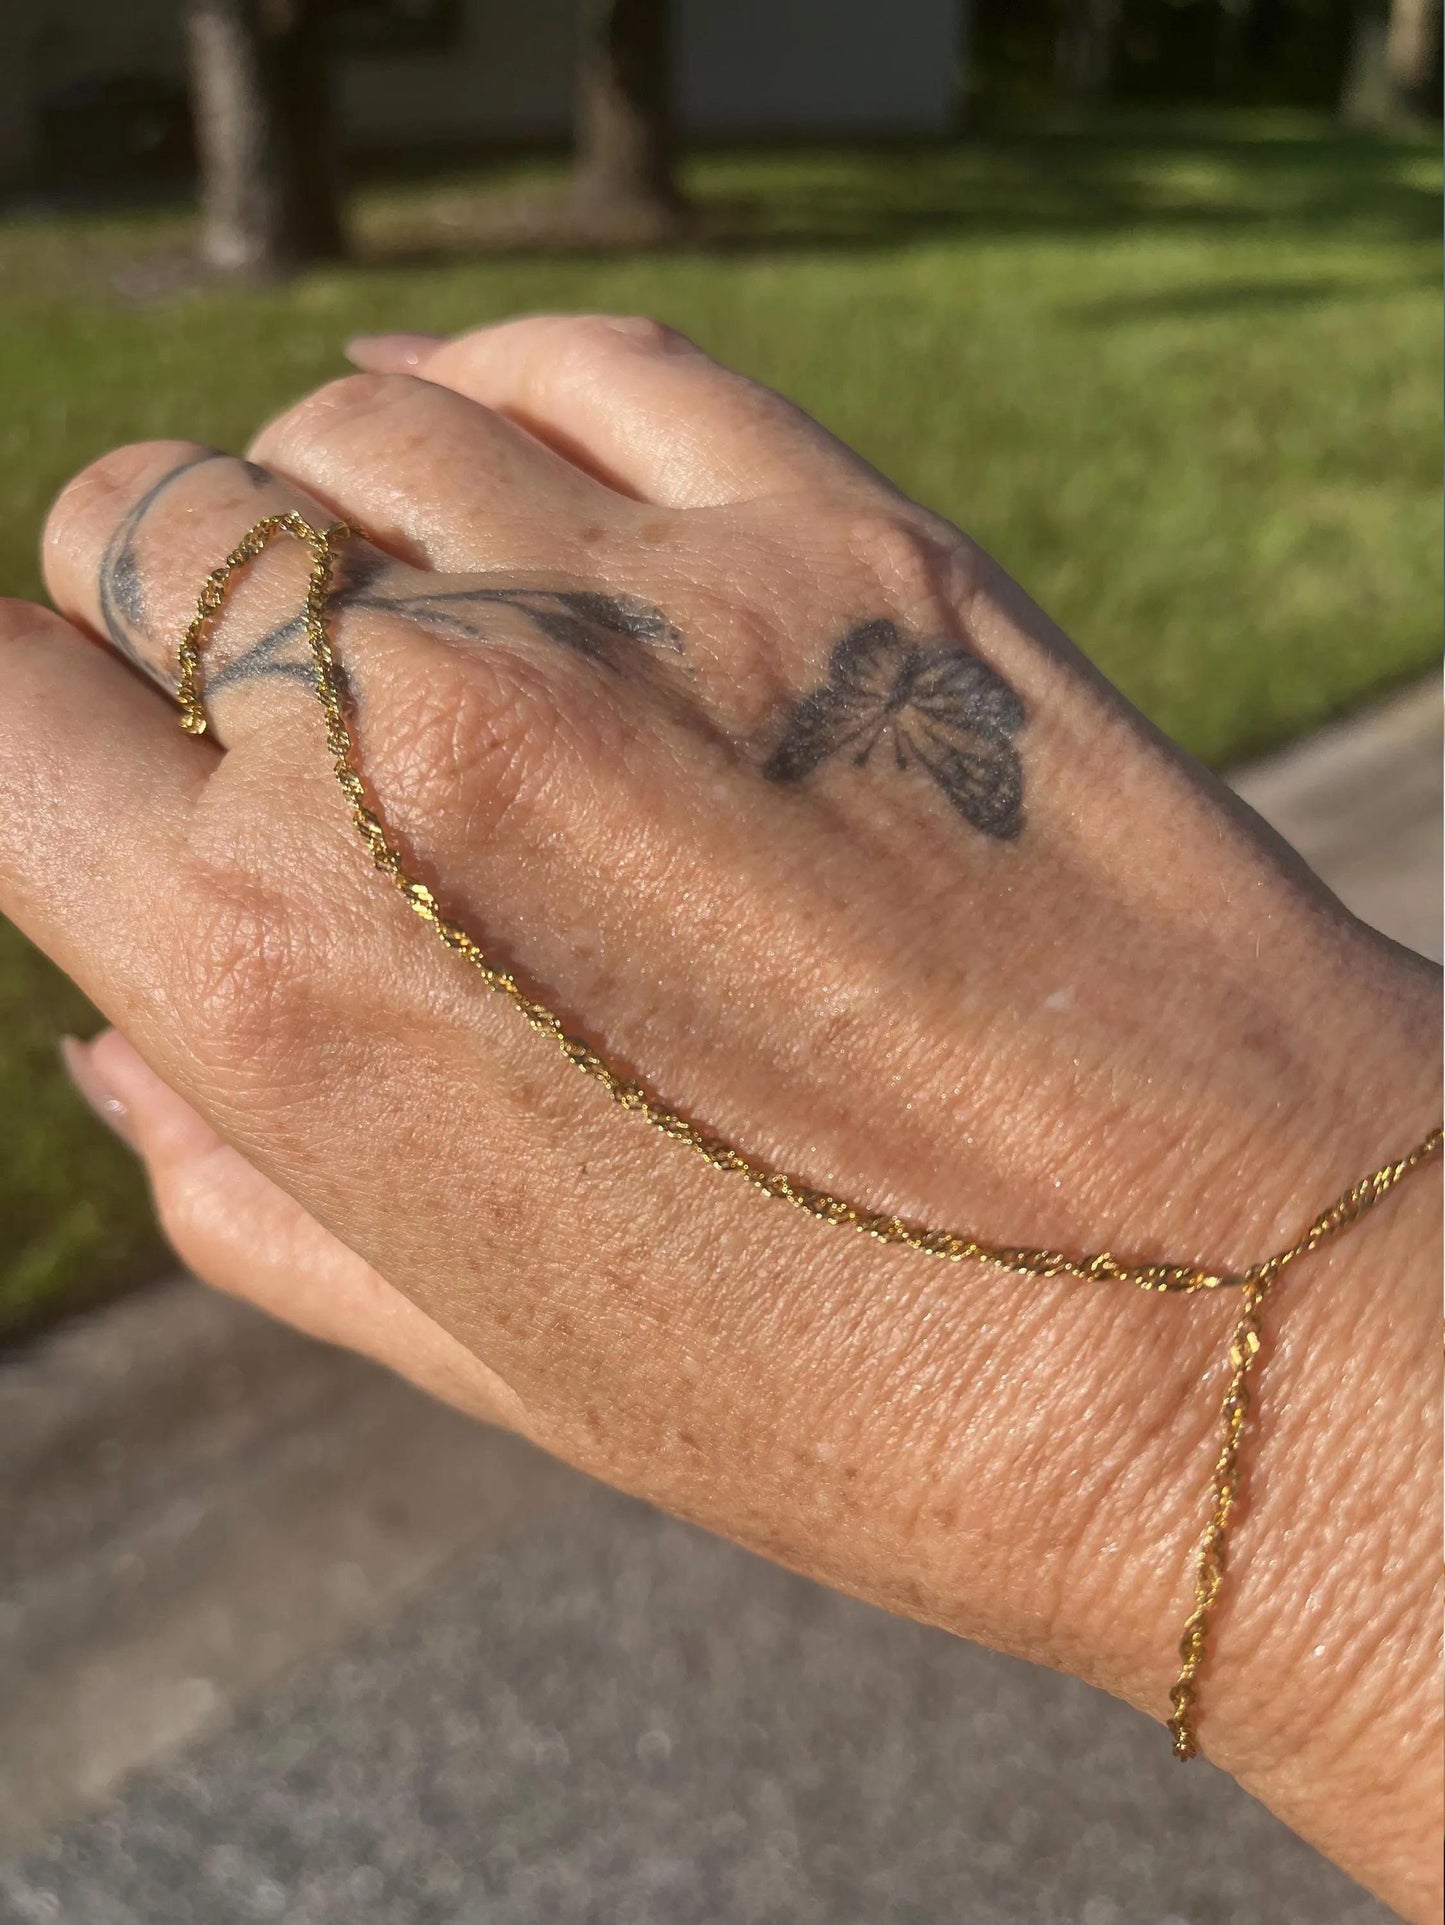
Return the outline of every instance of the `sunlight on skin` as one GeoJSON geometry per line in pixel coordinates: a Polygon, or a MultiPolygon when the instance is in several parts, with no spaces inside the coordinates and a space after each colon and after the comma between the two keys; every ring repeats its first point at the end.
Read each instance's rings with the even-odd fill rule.
{"type": "MultiPolygon", "coordinates": [[[[359,853],[298,668],[304,557],[277,551],[254,563],[215,628],[210,735],[191,741],[133,663],[167,686],[201,581],[258,518],[293,511],[354,526],[335,626],[366,782],[442,909],[671,1105],[822,1187],[996,1240],[1240,1265],[1272,1249],[1350,1181],[1412,1143],[1437,1115],[1434,973],[1349,921],[1231,799],[1155,736],[973,542],[906,500],[797,410],[648,322],[540,317],[437,346],[362,349],[373,370],[327,386],[263,429],[245,463],[192,443],[144,443],[96,462],[59,499],[46,535],[47,584],[64,619],[9,604],[0,763],[0,905],[72,973],[118,1028],[85,1062],[126,1108],[177,1247],[198,1271],[359,1346],[600,1476],[860,1596],[1079,1675],[1163,1714],[1218,1413],[1202,1384],[1216,1366],[1229,1306],[933,1264],[785,1212],[618,1115],[415,924],[359,853]]],[[[1420,1423],[1435,1394],[1434,1190],[1421,1182],[1292,1280],[1270,1341],[1253,1481],[1200,1727],[1208,1753],[1413,1918],[1429,1915],[1439,1777],[1429,1626],[1439,1559],[1420,1423]]]]}

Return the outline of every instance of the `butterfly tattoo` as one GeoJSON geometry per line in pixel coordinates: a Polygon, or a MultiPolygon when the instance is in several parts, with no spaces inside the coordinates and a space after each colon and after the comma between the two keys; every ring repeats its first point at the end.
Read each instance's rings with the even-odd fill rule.
{"type": "Polygon", "coordinates": [[[980,831],[1000,839],[1016,839],[1024,824],[1022,766],[1012,737],[1023,725],[1026,711],[1018,695],[992,668],[962,647],[949,644],[921,646],[908,640],[892,621],[880,618],[855,628],[832,649],[827,679],[799,700],[764,767],[765,776],[779,783],[799,783],[812,775],[827,758],[846,752],[857,766],[866,764],[876,748],[885,741],[900,772],[915,766],[929,776],[960,815],[980,831]]]}

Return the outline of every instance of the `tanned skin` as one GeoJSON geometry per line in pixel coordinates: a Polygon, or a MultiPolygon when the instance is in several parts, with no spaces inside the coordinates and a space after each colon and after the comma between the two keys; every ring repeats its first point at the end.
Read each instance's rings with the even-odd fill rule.
{"type": "MultiPolygon", "coordinates": [[[[184,737],[171,702],[177,644],[205,575],[261,515],[288,509],[354,526],[333,625],[364,773],[417,873],[457,922],[660,1098],[819,1187],[991,1240],[1235,1266],[1268,1254],[1354,1179],[1411,1147],[1439,1115],[1437,973],[1353,922],[1245,810],[1140,719],[971,540],[910,502],[800,413],[649,321],[533,318],[440,344],[406,337],[359,344],[360,372],[321,389],[263,430],[245,462],[186,442],[131,446],[96,461],[59,498],[44,539],[52,612],[13,602],[0,611],[0,906],[73,975],[116,1027],[75,1058],[81,1078],[127,1119],[178,1252],[199,1275],[393,1368],[595,1474],[854,1595],[1084,1677],[1163,1718],[1203,1509],[1232,1301],[1018,1279],[876,1245],[773,1204],[618,1113],[421,928],[364,857],[331,774],[298,624],[304,557],[272,549],[235,589],[208,654],[210,736],[184,737]]],[[[1339,1243],[1291,1272],[1272,1300],[1248,1487],[1201,1703],[1204,1751],[1411,1920],[1439,1916],[1439,1185],[1420,1177],[1339,1243]]]]}

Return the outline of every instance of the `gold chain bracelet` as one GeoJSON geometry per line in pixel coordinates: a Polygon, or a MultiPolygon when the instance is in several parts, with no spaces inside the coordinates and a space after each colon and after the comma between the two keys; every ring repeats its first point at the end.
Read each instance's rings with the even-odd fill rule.
{"type": "Polygon", "coordinates": [[[373,861],[446,946],[474,968],[488,987],[508,997],[532,1028],[550,1039],[572,1065],[600,1084],[614,1102],[719,1170],[739,1175],[756,1188],[821,1220],[952,1262],[974,1262],[1032,1278],[1125,1283],[1151,1292],[1192,1293],[1236,1286],[1243,1302],[1229,1342],[1230,1373],[1221,1408],[1222,1441],[1210,1484],[1208,1519],[1194,1553],[1194,1601],[1180,1644],[1180,1670],[1169,1695],[1174,1710],[1168,1722],[1177,1758],[1195,1756],[1198,1678],[1226,1568],[1228,1526],[1241,1486],[1241,1446],[1250,1406],[1248,1379],[1261,1349],[1261,1310],[1281,1272],[1359,1219],[1403,1180],[1442,1150],[1442,1130],[1436,1127],[1410,1153],[1360,1181],[1318,1216],[1290,1246],[1240,1272],[1212,1271],[1187,1264],[1123,1262],[1107,1252],[1076,1258],[1059,1251],[995,1245],[962,1233],[927,1226],[868,1208],[811,1185],[750,1155],[651,1096],[640,1084],[618,1073],[585,1041],[570,1034],[555,1011],[526,992],[511,973],[490,962],[471,935],[443,915],[429,887],[409,877],[360,776],[326,621],[336,550],[351,532],[343,522],[319,531],[293,511],[260,519],[207,578],[179,649],[178,699],[183,729],[198,737],[208,727],[201,699],[200,657],[206,631],[221,607],[230,577],[283,533],[305,544],[312,558],[302,618],[337,779],[373,861]]]}

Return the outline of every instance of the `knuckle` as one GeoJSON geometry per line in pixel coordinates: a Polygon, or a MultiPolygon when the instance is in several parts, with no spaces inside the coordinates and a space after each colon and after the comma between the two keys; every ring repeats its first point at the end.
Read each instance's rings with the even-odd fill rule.
{"type": "Polygon", "coordinates": [[[384,738],[374,743],[378,787],[409,822],[425,827],[428,834],[444,830],[449,841],[461,834],[469,848],[488,841],[519,811],[534,806],[552,786],[571,731],[552,679],[541,664],[504,643],[493,643],[458,669],[442,668],[414,678],[388,706],[384,738]]]}
{"type": "Polygon", "coordinates": [[[649,315],[606,315],[587,317],[606,333],[614,350],[619,339],[641,350],[658,353],[668,353],[691,350],[693,344],[682,332],[649,315]]]}
{"type": "Polygon", "coordinates": [[[52,645],[58,640],[73,634],[62,618],[49,609],[17,597],[0,595],[0,642],[9,647],[31,644],[52,645]]]}
{"type": "Polygon", "coordinates": [[[647,316],[621,316],[590,314],[555,318],[552,322],[536,364],[540,383],[564,388],[594,378],[600,366],[613,362],[620,353],[673,353],[687,350],[692,346],[681,333],[647,316]]]}
{"type": "Polygon", "coordinates": [[[252,443],[251,453],[259,458],[280,457],[306,448],[353,423],[365,422],[386,413],[402,403],[413,401],[427,384],[405,374],[359,372],[340,377],[320,387],[267,424],[252,443]]]}
{"type": "Polygon", "coordinates": [[[647,315],[592,314],[575,318],[573,339],[579,351],[614,354],[621,345],[656,352],[670,351],[680,345],[687,345],[686,338],[678,331],[647,315]]]}
{"type": "Polygon", "coordinates": [[[298,1008],[312,969],[307,926],[283,891],[233,867],[224,867],[211,860],[193,857],[185,865],[183,897],[187,905],[185,941],[179,946],[179,974],[172,991],[197,1057],[235,1095],[243,1095],[249,1082],[271,1088],[277,1064],[293,1050],[298,1032],[298,1008]]]}
{"type": "Polygon", "coordinates": [[[904,620],[926,625],[938,619],[957,596],[957,576],[966,552],[965,538],[940,523],[935,526],[901,508],[869,507],[846,518],[841,529],[842,545],[851,562],[879,587],[904,620]]]}
{"type": "Polygon", "coordinates": [[[66,544],[76,532],[101,517],[113,525],[154,480],[213,452],[202,444],[182,441],[151,441],[131,444],[109,451],[80,471],[57,494],[47,514],[43,540],[47,552],[66,544]]]}

